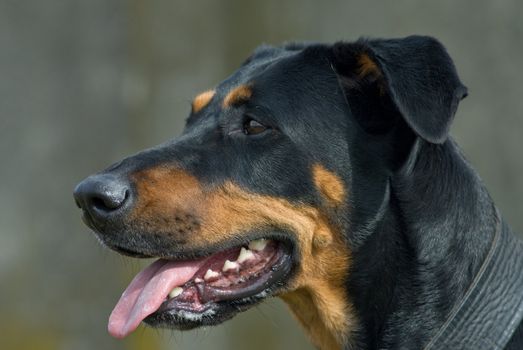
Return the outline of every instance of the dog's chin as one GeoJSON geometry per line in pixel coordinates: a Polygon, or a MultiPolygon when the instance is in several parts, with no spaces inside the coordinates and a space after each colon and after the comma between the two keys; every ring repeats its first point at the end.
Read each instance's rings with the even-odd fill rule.
{"type": "Polygon", "coordinates": [[[203,311],[196,311],[183,307],[176,308],[176,307],[169,308],[167,307],[163,310],[159,310],[145,319],[143,322],[152,327],[159,328],[168,328],[182,330],[188,330],[205,326],[210,326],[217,325],[232,318],[237,314],[248,309],[261,302],[273,294],[269,289],[252,297],[222,302],[208,303],[203,311]]]}

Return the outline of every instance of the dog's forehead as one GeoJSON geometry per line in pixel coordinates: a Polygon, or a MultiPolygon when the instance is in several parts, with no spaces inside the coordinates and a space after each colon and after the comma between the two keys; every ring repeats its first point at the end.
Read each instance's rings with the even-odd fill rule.
{"type": "Polygon", "coordinates": [[[319,90],[328,87],[332,90],[332,86],[337,86],[334,72],[326,57],[321,52],[322,46],[309,44],[305,45],[274,47],[264,46],[256,50],[237,70],[211,90],[205,91],[196,96],[193,101],[193,113],[197,113],[205,108],[210,114],[219,113],[225,108],[237,105],[255,99],[257,103],[267,104],[269,108],[280,103],[283,97],[287,100],[292,100],[299,105],[298,100],[314,98],[319,90]]]}
{"type": "Polygon", "coordinates": [[[258,82],[265,72],[276,65],[281,64],[282,61],[296,55],[299,51],[291,51],[280,48],[273,48],[263,47],[258,49],[231,75],[217,86],[216,91],[216,96],[221,99],[223,99],[233,90],[240,86],[252,86],[258,82]]]}
{"type": "Polygon", "coordinates": [[[218,86],[218,90],[228,91],[235,86],[247,83],[255,77],[260,75],[271,66],[280,62],[286,58],[294,56],[301,51],[297,50],[288,50],[284,48],[276,47],[261,46],[255,50],[251,56],[247,58],[243,64],[230,76],[218,86]]]}
{"type": "Polygon", "coordinates": [[[255,81],[259,86],[260,80],[265,80],[264,76],[268,70],[289,57],[296,55],[301,50],[295,49],[288,49],[280,47],[262,46],[254,51],[243,63],[238,69],[214,88],[199,93],[192,101],[192,113],[198,113],[204,109],[210,109],[212,113],[216,113],[223,107],[228,107],[240,101],[241,102],[251,97],[253,85],[255,81]]]}

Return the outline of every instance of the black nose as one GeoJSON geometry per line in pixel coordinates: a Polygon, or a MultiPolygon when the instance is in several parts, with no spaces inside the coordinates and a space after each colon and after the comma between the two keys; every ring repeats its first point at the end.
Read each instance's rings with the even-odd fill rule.
{"type": "Polygon", "coordinates": [[[77,185],[74,191],[74,197],[77,205],[86,212],[96,221],[103,221],[113,218],[122,213],[130,206],[131,198],[131,187],[128,181],[119,177],[107,174],[102,174],[90,176],[77,185]]]}

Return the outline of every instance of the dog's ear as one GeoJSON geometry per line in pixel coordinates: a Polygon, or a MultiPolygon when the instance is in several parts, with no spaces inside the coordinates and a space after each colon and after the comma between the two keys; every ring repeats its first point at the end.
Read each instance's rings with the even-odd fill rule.
{"type": "Polygon", "coordinates": [[[368,128],[379,131],[391,123],[391,114],[402,117],[412,130],[423,139],[432,143],[442,143],[446,140],[450,126],[460,100],[467,96],[467,89],[459,80],[455,67],[445,48],[434,38],[423,36],[411,36],[403,39],[379,40],[360,40],[354,43],[336,43],[332,48],[333,65],[353,113],[368,128]]]}

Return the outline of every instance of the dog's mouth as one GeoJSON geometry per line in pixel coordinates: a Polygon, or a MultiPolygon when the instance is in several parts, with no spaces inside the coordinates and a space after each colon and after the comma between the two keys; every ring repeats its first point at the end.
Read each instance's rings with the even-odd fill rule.
{"type": "Polygon", "coordinates": [[[125,290],[110,316],[108,328],[111,335],[118,338],[123,338],[135,330],[142,321],[154,326],[167,326],[185,329],[207,324],[214,324],[231,317],[237,312],[269,295],[290,273],[292,266],[291,255],[287,246],[283,242],[269,239],[258,239],[252,241],[247,245],[230,248],[199,259],[191,260],[177,260],[159,259],[140,272],[125,290]]]}

